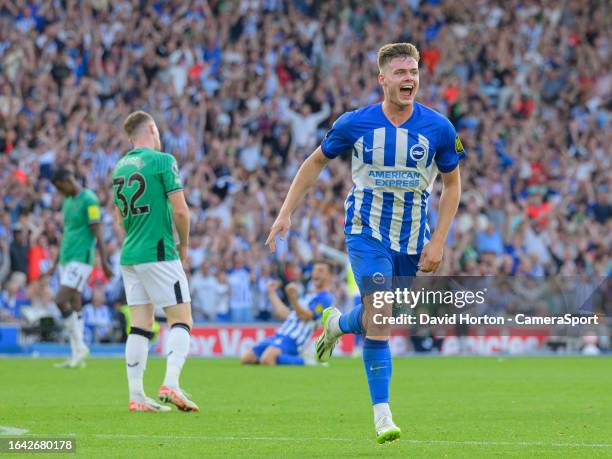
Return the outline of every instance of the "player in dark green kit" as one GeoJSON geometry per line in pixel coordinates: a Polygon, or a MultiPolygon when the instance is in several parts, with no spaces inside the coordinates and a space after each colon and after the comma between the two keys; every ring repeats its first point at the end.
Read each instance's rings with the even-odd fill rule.
{"type": "Polygon", "coordinates": [[[173,156],[162,152],[159,132],[153,118],[145,112],[139,111],[129,114],[124,123],[124,129],[134,147],[117,164],[112,175],[116,217],[124,228],[126,233],[121,252],[121,266],[127,301],[131,311],[131,328],[126,345],[127,372],[130,398],[129,411],[170,411],[169,407],[161,405],[144,394],[143,378],[147,360],[149,341],[153,335],[152,330],[155,308],[163,308],[170,328],[167,340],[168,355],[165,379],[158,392],[160,400],[173,404],[183,411],[198,411],[197,405],[187,397],[179,387],[179,376],[189,351],[192,322],[189,287],[181,262],[185,260],[189,243],[189,210],[186,203],[176,161],[173,156]],[[179,244],[174,243],[173,222],[179,237],[179,244]]]}
{"type": "Polygon", "coordinates": [[[106,276],[111,277],[113,273],[107,260],[105,246],[103,241],[100,220],[101,214],[99,201],[94,192],[81,186],[71,171],[62,168],[55,172],[52,181],[56,188],[65,196],[62,208],[64,229],[59,258],[60,274],[60,288],[56,298],[56,302],[64,318],[64,323],[70,339],[71,357],[64,363],[57,366],[65,368],[74,368],[82,365],[89,352],[83,338],[83,324],[81,314],[82,299],[81,294],[92,270],[94,261],[94,251],[97,239],[102,267],[106,276]]]}

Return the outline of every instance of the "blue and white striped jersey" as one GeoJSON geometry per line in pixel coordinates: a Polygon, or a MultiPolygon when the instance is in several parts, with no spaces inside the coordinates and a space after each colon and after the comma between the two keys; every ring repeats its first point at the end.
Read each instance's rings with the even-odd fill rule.
{"type": "Polygon", "coordinates": [[[303,320],[298,317],[295,311],[291,312],[281,327],[277,330],[276,335],[287,337],[295,341],[298,352],[301,352],[304,345],[307,344],[311,336],[315,329],[324,309],[334,304],[334,297],[328,290],[316,293],[307,295],[299,301],[301,305],[307,304],[307,308],[313,313],[313,320],[303,320]]]}
{"type": "Polygon", "coordinates": [[[438,172],[451,172],[466,154],[453,125],[443,115],[418,103],[414,103],[414,111],[410,118],[399,127],[395,127],[384,114],[381,102],[341,115],[336,121],[321,144],[323,153],[330,159],[352,151],[352,172],[353,186],[345,202],[345,234],[366,234],[380,241],[391,250],[412,255],[419,254],[431,236],[427,223],[427,201],[438,172]]]}

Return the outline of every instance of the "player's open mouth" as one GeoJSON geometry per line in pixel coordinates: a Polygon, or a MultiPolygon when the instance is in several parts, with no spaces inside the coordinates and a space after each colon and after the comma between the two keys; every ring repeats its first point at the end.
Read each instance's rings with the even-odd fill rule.
{"type": "Polygon", "coordinates": [[[410,84],[408,84],[400,86],[400,92],[402,95],[406,95],[410,97],[412,94],[414,89],[414,85],[410,84]]]}

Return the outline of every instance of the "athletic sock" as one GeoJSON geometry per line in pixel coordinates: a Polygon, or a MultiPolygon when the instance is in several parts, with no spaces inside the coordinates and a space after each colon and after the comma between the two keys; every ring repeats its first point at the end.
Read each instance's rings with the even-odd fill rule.
{"type": "Polygon", "coordinates": [[[390,408],[388,403],[379,403],[373,405],[374,420],[375,424],[378,423],[379,419],[386,416],[391,416],[391,413],[390,408]]]}
{"type": "Polygon", "coordinates": [[[79,348],[78,345],[78,337],[77,332],[78,322],[77,313],[73,311],[69,316],[64,318],[64,327],[68,334],[71,351],[71,357],[74,358],[79,348]]]}
{"type": "Polygon", "coordinates": [[[305,363],[304,358],[298,355],[292,355],[285,353],[278,355],[276,363],[277,362],[278,365],[304,365],[305,363]]]}
{"type": "Polygon", "coordinates": [[[362,305],[360,304],[348,312],[341,315],[338,321],[339,330],[343,333],[351,333],[360,335],[363,334],[363,329],[361,320],[362,310],[362,305]]]}
{"type": "Polygon", "coordinates": [[[75,340],[77,348],[80,352],[87,348],[84,339],[84,322],[82,312],[74,312],[73,315],[76,315],[75,322],[75,340]]]}
{"type": "Polygon", "coordinates": [[[145,400],[145,395],[143,385],[143,378],[146,367],[148,356],[149,341],[153,333],[137,328],[133,327],[127,339],[125,350],[127,374],[130,400],[141,402],[145,400]]]}
{"type": "Polygon", "coordinates": [[[166,372],[163,385],[173,388],[179,388],[179,377],[183,366],[189,351],[190,343],[190,329],[188,325],[180,323],[172,325],[167,341],[167,347],[168,351],[166,372]]]}
{"type": "Polygon", "coordinates": [[[366,337],[363,348],[363,359],[370,392],[372,405],[375,405],[383,403],[387,404],[389,401],[389,389],[392,370],[392,363],[390,350],[388,341],[373,340],[366,337]]]}

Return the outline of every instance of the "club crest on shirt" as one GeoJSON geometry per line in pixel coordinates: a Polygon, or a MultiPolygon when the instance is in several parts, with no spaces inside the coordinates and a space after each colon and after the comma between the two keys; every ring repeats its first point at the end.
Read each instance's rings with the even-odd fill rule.
{"type": "Polygon", "coordinates": [[[426,158],[428,155],[429,146],[420,142],[411,147],[410,150],[410,157],[416,162],[418,162],[426,158]]]}

